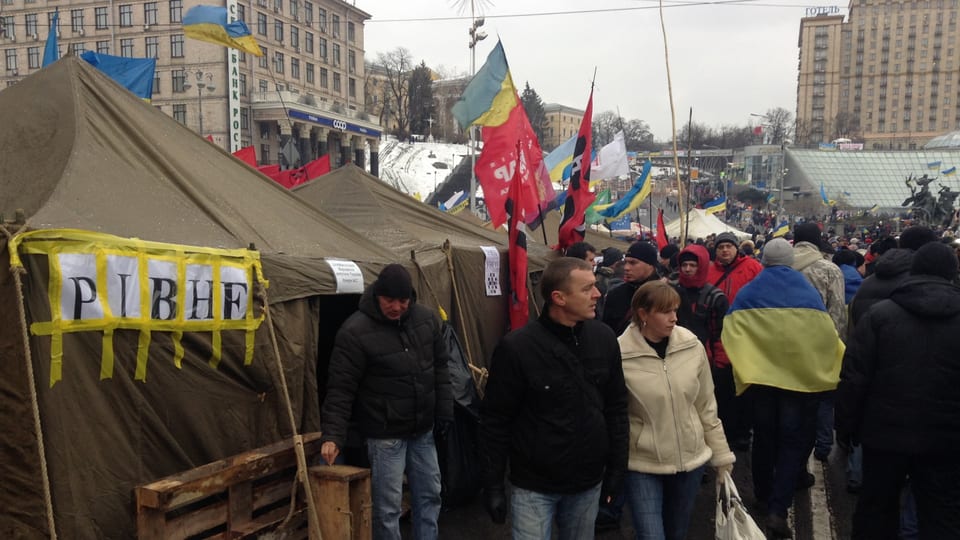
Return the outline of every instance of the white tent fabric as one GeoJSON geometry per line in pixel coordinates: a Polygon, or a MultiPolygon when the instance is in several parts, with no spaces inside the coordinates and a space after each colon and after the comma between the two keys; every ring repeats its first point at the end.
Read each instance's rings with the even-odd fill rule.
{"type": "MultiPolygon", "coordinates": [[[[728,231],[734,233],[740,240],[749,239],[751,235],[735,228],[727,224],[712,214],[707,214],[704,210],[700,209],[694,208],[689,215],[688,238],[694,240],[701,238],[705,238],[712,234],[717,234],[728,231]]],[[[667,232],[670,238],[679,237],[681,229],[682,217],[672,221],[665,226],[667,232]]]]}

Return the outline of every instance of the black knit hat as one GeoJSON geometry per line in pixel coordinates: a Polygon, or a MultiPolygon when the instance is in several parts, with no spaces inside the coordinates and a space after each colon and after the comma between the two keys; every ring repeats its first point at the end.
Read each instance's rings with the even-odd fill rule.
{"type": "Polygon", "coordinates": [[[927,275],[938,276],[952,281],[956,278],[960,269],[956,255],[950,246],[937,242],[931,242],[924,245],[918,249],[914,255],[910,273],[914,275],[927,275]]]}
{"type": "Polygon", "coordinates": [[[668,244],[659,250],[659,254],[660,258],[668,260],[680,252],[680,248],[675,244],[668,244]]]}
{"type": "Polygon", "coordinates": [[[815,223],[811,222],[807,222],[794,227],[794,243],[803,242],[808,242],[820,248],[821,246],[822,232],[819,226],[815,223]]]}
{"type": "Polygon", "coordinates": [[[928,243],[936,241],[937,237],[933,230],[928,227],[916,225],[904,229],[899,238],[899,247],[905,249],[917,250],[922,246],[928,243]]]}
{"type": "Polygon", "coordinates": [[[410,274],[402,265],[394,263],[386,266],[381,272],[373,285],[373,295],[399,299],[407,299],[412,297],[413,291],[412,280],[410,274]]]}
{"type": "Polygon", "coordinates": [[[659,254],[656,246],[649,242],[643,241],[636,241],[631,244],[626,252],[625,256],[637,259],[650,265],[655,267],[658,263],[658,256],[659,254]]]}
{"type": "Polygon", "coordinates": [[[719,247],[721,243],[727,242],[732,243],[735,247],[739,249],[739,240],[735,234],[729,231],[725,231],[717,235],[714,244],[714,248],[719,247]]]}
{"type": "Polygon", "coordinates": [[[623,255],[622,251],[615,247],[611,247],[605,248],[602,252],[602,258],[601,267],[611,267],[623,259],[623,255]]]}

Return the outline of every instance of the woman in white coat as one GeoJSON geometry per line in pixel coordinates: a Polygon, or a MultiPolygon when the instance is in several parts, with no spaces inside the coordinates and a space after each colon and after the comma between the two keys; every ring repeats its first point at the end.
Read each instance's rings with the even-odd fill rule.
{"type": "Polygon", "coordinates": [[[729,448],[718,416],[710,367],[702,344],[692,332],[676,325],[680,297],[666,282],[656,281],[641,285],[632,299],[632,323],[619,338],[625,379],[629,395],[630,449],[625,489],[632,513],[637,540],[683,540],[686,535],[696,495],[701,485],[704,466],[708,463],[718,469],[718,479],[724,470],[731,471],[736,458],[729,448]]]}

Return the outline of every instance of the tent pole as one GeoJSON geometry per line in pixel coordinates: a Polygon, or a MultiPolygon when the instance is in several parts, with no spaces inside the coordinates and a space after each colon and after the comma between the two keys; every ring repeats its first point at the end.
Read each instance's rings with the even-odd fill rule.
{"type": "MultiPolygon", "coordinates": [[[[22,267],[12,268],[17,294],[17,305],[21,328],[21,336],[24,346],[24,354],[30,390],[31,405],[40,461],[40,468],[45,508],[50,538],[56,540],[57,535],[45,449],[38,399],[35,375],[32,363],[32,356],[29,344],[29,337],[23,295],[22,275],[26,270],[22,267]]],[[[0,222],[0,228],[7,237],[9,247],[11,238],[26,229],[25,223],[13,236],[0,222]]]]}
{"type": "MultiPolygon", "coordinates": [[[[466,327],[463,331],[464,344],[468,363],[474,376],[475,385],[481,398],[483,397],[483,388],[487,375],[487,370],[484,368],[477,368],[473,360],[473,355],[466,327]]],[[[454,307],[461,321],[463,321],[463,314],[462,305],[456,281],[456,275],[454,269],[452,258],[452,250],[449,240],[444,242],[442,249],[446,256],[448,270],[450,275],[452,288],[454,297],[454,307]]]]}
{"type": "MultiPolygon", "coordinates": [[[[259,294],[261,298],[275,358],[279,377],[293,437],[294,448],[297,460],[297,477],[303,486],[306,496],[308,515],[308,528],[311,539],[322,540],[322,535],[319,522],[319,517],[313,492],[308,476],[308,469],[302,437],[298,432],[285,375],[280,356],[279,348],[273,324],[266,290],[261,283],[258,283],[259,294]]],[[[287,520],[292,516],[293,504],[291,500],[291,511],[288,515],[287,520]]]]}

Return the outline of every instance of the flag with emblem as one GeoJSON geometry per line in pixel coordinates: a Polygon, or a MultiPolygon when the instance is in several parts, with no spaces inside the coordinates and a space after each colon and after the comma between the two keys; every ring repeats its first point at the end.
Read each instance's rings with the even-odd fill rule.
{"type": "Polygon", "coordinates": [[[505,203],[504,210],[509,216],[509,249],[508,253],[510,284],[509,309],[510,325],[511,331],[520,328],[527,323],[529,314],[528,293],[526,282],[528,264],[527,255],[527,235],[525,209],[526,205],[524,201],[528,190],[523,187],[524,179],[529,177],[525,170],[527,164],[519,142],[515,153],[520,157],[509,185],[508,195],[505,203]]]}
{"type": "Polygon", "coordinates": [[[563,207],[563,216],[559,229],[558,236],[559,242],[555,249],[564,250],[571,245],[584,239],[585,235],[585,211],[595,200],[595,194],[589,190],[591,157],[592,117],[592,105],[593,89],[591,88],[587,106],[579,130],[573,156],[571,174],[567,189],[568,194],[563,207]]]}

